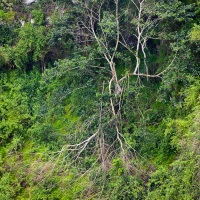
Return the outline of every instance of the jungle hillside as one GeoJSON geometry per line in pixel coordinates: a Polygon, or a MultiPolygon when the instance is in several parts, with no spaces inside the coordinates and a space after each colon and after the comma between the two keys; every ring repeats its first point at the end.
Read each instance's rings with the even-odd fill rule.
{"type": "Polygon", "coordinates": [[[0,200],[153,200],[200,200],[200,0],[36,0],[0,0],[0,200]]]}

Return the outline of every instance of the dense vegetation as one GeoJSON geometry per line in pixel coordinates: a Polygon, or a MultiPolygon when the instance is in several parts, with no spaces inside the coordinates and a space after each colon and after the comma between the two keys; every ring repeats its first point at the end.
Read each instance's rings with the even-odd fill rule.
{"type": "Polygon", "coordinates": [[[195,200],[199,199],[200,195],[200,53],[200,0],[194,0],[92,0],[39,0],[32,3],[15,0],[2,0],[0,4],[0,159],[0,200],[27,199],[70,199],[100,199],[195,200]]]}

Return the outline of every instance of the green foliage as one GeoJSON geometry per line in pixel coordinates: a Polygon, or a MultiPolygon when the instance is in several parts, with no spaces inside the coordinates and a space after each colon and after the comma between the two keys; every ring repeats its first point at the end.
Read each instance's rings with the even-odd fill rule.
{"type": "Polygon", "coordinates": [[[193,28],[192,29],[191,33],[190,34],[190,39],[193,41],[199,41],[200,39],[200,25],[195,24],[193,28]]]}
{"type": "Polygon", "coordinates": [[[0,20],[3,21],[7,22],[8,23],[14,20],[15,14],[13,11],[4,12],[3,10],[0,10],[0,20]]]}
{"type": "Polygon", "coordinates": [[[37,25],[41,25],[39,26],[44,25],[44,12],[43,14],[42,10],[32,10],[31,13],[34,20],[34,23],[37,25]]]}
{"type": "Polygon", "coordinates": [[[1,101],[0,108],[1,112],[0,116],[1,120],[0,127],[1,132],[0,136],[0,140],[3,144],[15,135],[22,136],[24,136],[24,132],[27,128],[30,115],[29,113],[26,94],[22,90],[22,85],[20,79],[16,79],[14,78],[18,75],[14,73],[13,72],[11,78],[10,78],[4,74],[1,75],[2,79],[1,80],[1,93],[0,97],[1,101]]]}
{"type": "Polygon", "coordinates": [[[14,176],[9,173],[6,173],[1,177],[0,182],[0,199],[4,199],[9,200],[13,199],[16,195],[16,193],[20,191],[20,184],[18,182],[17,178],[13,177],[14,176]]]}
{"type": "Polygon", "coordinates": [[[42,26],[38,26],[36,29],[32,24],[28,23],[23,27],[22,26],[18,34],[19,36],[19,40],[14,48],[12,48],[9,46],[1,47],[0,52],[1,57],[2,57],[1,65],[4,65],[14,63],[17,68],[24,69],[25,67],[23,66],[26,66],[42,60],[44,59],[46,52],[48,52],[47,43],[49,38],[48,37],[45,32],[45,28],[42,26]]]}
{"type": "Polygon", "coordinates": [[[0,4],[0,9],[5,9],[5,7],[8,9],[12,9],[13,5],[13,3],[8,0],[2,0],[0,4]]]}
{"type": "Polygon", "coordinates": [[[198,199],[199,188],[197,187],[199,180],[198,176],[199,166],[199,154],[198,156],[199,148],[197,145],[199,143],[198,139],[199,131],[197,127],[200,123],[196,121],[199,117],[199,100],[199,81],[197,80],[191,87],[186,90],[186,97],[183,109],[189,114],[183,118],[179,117],[177,120],[172,119],[167,123],[167,127],[165,132],[170,138],[170,144],[177,149],[180,153],[178,158],[167,168],[162,167],[157,170],[152,176],[149,183],[149,190],[148,199],[198,199]]]}
{"type": "MultiPolygon", "coordinates": [[[[113,1],[92,1],[87,4],[89,9],[84,9],[84,5],[79,1],[67,1],[63,1],[43,0],[25,7],[17,1],[2,0],[0,4],[0,120],[0,199],[120,199],[176,199],[195,200],[199,199],[200,144],[200,85],[199,76],[200,72],[199,59],[199,1],[169,1],[144,1],[144,7],[140,21],[134,17],[138,14],[137,7],[130,1],[123,1],[119,2],[120,41],[126,42],[131,48],[130,53],[120,42],[113,59],[116,69],[117,77],[113,76],[108,64],[102,56],[106,48],[106,55],[112,54],[116,43],[116,32],[117,24],[115,16],[115,6],[113,1]],[[150,75],[162,72],[159,77],[129,76],[136,62],[134,54],[137,42],[137,25],[141,25],[141,29],[150,37],[147,43],[148,50],[145,50],[150,75]],[[125,74],[127,78],[119,81],[122,88],[122,94],[112,94],[117,86],[113,84],[116,77],[122,78],[125,74]],[[91,32],[92,23],[96,35],[99,39],[100,46],[95,40],[91,32]],[[94,8],[94,21],[90,24],[90,8],[94,8]],[[20,26],[20,19],[25,20],[25,26],[20,26]],[[32,17],[35,23],[28,23],[32,17]],[[160,23],[154,27],[154,20],[160,23]],[[111,99],[115,100],[111,108],[111,99]],[[117,112],[114,116],[112,108],[117,112]],[[116,126],[120,127],[116,133],[116,126]],[[97,13],[101,15],[99,20],[97,13]],[[49,15],[51,20],[47,22],[49,15]]],[[[139,53],[141,68],[141,74],[145,67],[145,61],[139,53]]]]}
{"type": "Polygon", "coordinates": [[[16,35],[16,33],[14,31],[15,29],[16,28],[11,25],[0,25],[0,31],[1,35],[0,42],[1,46],[6,45],[4,44],[12,45],[13,41],[14,42],[16,35]]]}
{"type": "Polygon", "coordinates": [[[45,28],[42,26],[35,28],[32,24],[28,23],[23,27],[22,27],[19,33],[19,40],[17,44],[15,49],[14,60],[15,65],[19,68],[23,68],[24,65],[29,63],[31,60],[36,61],[41,60],[44,56],[47,49],[45,49],[48,40],[48,36],[45,36],[45,28]]]}
{"type": "Polygon", "coordinates": [[[99,24],[103,29],[106,34],[110,37],[115,36],[116,32],[116,22],[115,17],[114,15],[110,13],[105,11],[103,14],[103,17],[100,23],[99,24]]]}
{"type": "Polygon", "coordinates": [[[197,199],[199,190],[196,186],[197,182],[195,181],[195,177],[198,172],[198,163],[196,159],[192,154],[188,155],[186,154],[183,158],[179,158],[179,160],[175,161],[170,167],[170,169],[162,168],[158,169],[155,173],[153,173],[151,178],[149,182],[149,191],[147,199],[197,199]]]}
{"type": "Polygon", "coordinates": [[[122,161],[120,158],[115,158],[112,163],[113,167],[110,172],[110,176],[109,177],[105,184],[105,195],[103,192],[102,198],[107,198],[115,200],[116,199],[121,199],[119,200],[128,199],[143,199],[144,197],[143,182],[140,178],[137,173],[133,176],[128,176],[122,161]]]}

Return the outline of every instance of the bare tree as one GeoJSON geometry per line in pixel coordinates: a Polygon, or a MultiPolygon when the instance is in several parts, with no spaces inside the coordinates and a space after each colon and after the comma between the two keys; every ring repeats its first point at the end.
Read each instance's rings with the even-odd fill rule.
{"type": "MultiPolygon", "coordinates": [[[[100,53],[108,64],[110,72],[110,76],[108,82],[108,91],[110,98],[110,110],[102,107],[104,102],[101,102],[99,114],[96,116],[98,119],[98,128],[87,138],[81,142],[71,145],[67,145],[63,150],[68,150],[76,152],[75,161],[87,147],[91,141],[96,139],[96,143],[95,148],[99,156],[97,159],[102,161],[102,165],[105,170],[107,168],[105,162],[109,163],[106,157],[114,152],[113,147],[115,143],[118,143],[121,155],[123,160],[128,163],[130,153],[127,151],[131,150],[136,157],[136,151],[131,147],[122,133],[121,122],[121,115],[123,96],[126,91],[127,84],[127,80],[131,76],[154,78],[160,78],[163,73],[170,68],[175,58],[172,61],[165,69],[165,70],[156,74],[149,74],[149,67],[147,61],[147,44],[148,40],[159,36],[159,32],[155,33],[155,29],[159,24],[162,19],[158,16],[156,16],[155,1],[135,0],[130,0],[125,7],[120,7],[122,1],[118,0],[106,1],[102,0],[98,1],[88,1],[86,0],[79,4],[84,10],[84,19],[79,19],[79,28],[85,29],[80,33],[90,40],[96,43],[100,53]],[[123,48],[129,51],[135,58],[135,66],[131,67],[131,70],[124,75],[117,73],[116,64],[117,56],[119,48],[123,48]],[[103,127],[102,118],[106,112],[111,112],[112,114],[111,120],[106,123],[112,123],[116,134],[112,144],[107,144],[103,127]],[[124,36],[124,32],[123,27],[124,23],[123,19],[125,15],[129,15],[129,20],[128,25],[131,26],[132,31],[132,35],[135,41],[135,45],[133,46],[128,42],[124,36]]],[[[102,94],[106,93],[105,88],[106,83],[104,81],[103,85],[102,94]]],[[[130,168],[129,164],[126,168],[130,168]]]]}

